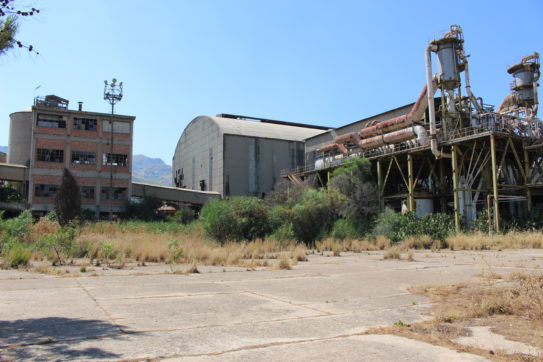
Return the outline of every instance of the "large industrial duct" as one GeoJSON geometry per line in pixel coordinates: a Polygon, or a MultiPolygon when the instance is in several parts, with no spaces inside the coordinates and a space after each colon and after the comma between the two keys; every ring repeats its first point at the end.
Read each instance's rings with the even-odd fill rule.
{"type": "MultiPolygon", "coordinates": [[[[428,85],[425,85],[418,98],[408,114],[396,117],[390,119],[365,128],[358,132],[353,132],[336,137],[335,142],[324,146],[316,150],[318,152],[325,152],[338,148],[342,153],[346,154],[349,150],[343,145],[348,144],[354,144],[365,150],[379,147],[383,145],[401,142],[415,138],[423,145],[428,145],[428,136],[426,130],[421,126],[413,126],[415,122],[419,121],[422,117],[428,105],[427,92],[428,85]],[[395,132],[390,131],[402,130],[395,132]]],[[[430,88],[435,89],[433,82],[430,88]]]]}

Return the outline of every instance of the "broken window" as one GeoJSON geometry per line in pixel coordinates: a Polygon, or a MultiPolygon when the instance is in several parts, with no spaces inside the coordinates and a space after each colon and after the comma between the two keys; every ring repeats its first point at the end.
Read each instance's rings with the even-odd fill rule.
{"type": "Polygon", "coordinates": [[[46,149],[38,148],[37,151],[37,161],[48,162],[53,162],[62,163],[64,160],[64,150],[52,149],[46,149]]]}
{"type": "Polygon", "coordinates": [[[75,164],[87,164],[92,165],[96,164],[96,153],[94,152],[77,151],[73,151],[72,154],[72,163],[75,164]]]}
{"type": "Polygon", "coordinates": [[[35,196],[38,197],[51,197],[55,196],[58,191],[59,187],[58,185],[44,184],[36,184],[35,187],[35,196]]]}
{"type": "Polygon", "coordinates": [[[62,116],[56,115],[38,114],[37,119],[37,126],[43,127],[56,128],[66,128],[66,122],[63,118],[62,116]]]}
{"type": "Polygon", "coordinates": [[[95,193],[95,188],[92,186],[81,186],[80,189],[81,198],[84,199],[94,199],[95,193]]]}
{"type": "Polygon", "coordinates": [[[103,153],[103,158],[102,163],[103,165],[122,166],[128,166],[128,155],[124,154],[119,154],[103,153]]]}
{"type": "MultiPolygon", "coordinates": [[[[115,200],[125,200],[126,198],[127,189],[126,188],[114,187],[113,190],[112,195],[112,199],[115,200]]],[[[102,187],[101,190],[101,199],[104,200],[109,200],[110,191],[110,187],[102,187]]]]}
{"type": "Polygon", "coordinates": [[[95,119],[81,118],[74,118],[73,125],[74,125],[74,129],[80,130],[95,131],[97,130],[97,120],[95,119]]]}

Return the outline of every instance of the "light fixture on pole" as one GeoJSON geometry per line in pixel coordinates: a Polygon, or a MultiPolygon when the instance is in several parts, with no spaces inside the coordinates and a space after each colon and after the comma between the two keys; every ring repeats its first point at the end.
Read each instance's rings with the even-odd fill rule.
{"type": "Polygon", "coordinates": [[[113,218],[112,217],[113,182],[113,141],[114,121],[113,123],[114,108],[115,104],[122,100],[123,94],[123,82],[117,83],[117,79],[113,78],[110,84],[106,79],[104,82],[104,100],[106,100],[110,103],[111,107],[111,116],[109,121],[110,127],[110,152],[108,156],[106,156],[106,164],[108,164],[110,169],[109,198],[109,222],[111,223],[113,218]]]}

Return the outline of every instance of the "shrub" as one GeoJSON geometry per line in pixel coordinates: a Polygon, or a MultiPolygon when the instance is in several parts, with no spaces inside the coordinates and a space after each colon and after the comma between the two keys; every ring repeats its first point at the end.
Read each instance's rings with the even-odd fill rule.
{"type": "Polygon", "coordinates": [[[337,219],[334,223],[331,230],[330,235],[333,238],[341,240],[348,239],[357,239],[360,235],[358,227],[352,220],[348,219],[337,219]]]}
{"type": "Polygon", "coordinates": [[[50,259],[52,259],[53,265],[64,263],[66,258],[72,256],[77,253],[75,239],[75,237],[78,231],[74,226],[65,226],[60,228],[54,233],[49,233],[45,234],[41,237],[39,242],[41,249],[47,252],[50,259]]]}
{"type": "Polygon", "coordinates": [[[1,234],[0,245],[0,250],[3,254],[8,251],[14,243],[21,243],[29,240],[31,235],[33,220],[30,210],[25,210],[18,216],[14,218],[5,220],[0,219],[0,230],[1,234]]]}
{"type": "Polygon", "coordinates": [[[130,219],[145,221],[156,221],[164,219],[156,210],[162,206],[162,201],[154,196],[146,196],[139,200],[130,200],[127,204],[125,210],[125,218],[130,219]]]}
{"type": "Polygon", "coordinates": [[[448,214],[440,213],[435,213],[431,214],[428,214],[417,220],[418,227],[415,235],[427,235],[431,236],[435,240],[439,240],[442,242],[444,242],[454,229],[454,223],[453,216],[448,214]]]}
{"type": "Polygon", "coordinates": [[[172,221],[177,222],[183,224],[187,224],[191,222],[196,219],[196,215],[194,211],[194,210],[187,206],[181,206],[170,219],[172,221]]]}
{"type": "Polygon", "coordinates": [[[446,238],[450,235],[454,228],[453,219],[451,215],[437,213],[433,214],[428,214],[418,219],[414,213],[408,213],[403,215],[390,210],[386,210],[378,216],[374,230],[374,235],[383,235],[391,239],[392,243],[397,243],[411,236],[429,235],[432,239],[445,242],[446,238]]]}
{"type": "Polygon", "coordinates": [[[412,226],[416,222],[416,218],[414,214],[410,213],[403,215],[388,209],[378,215],[373,232],[376,235],[382,235],[390,239],[392,243],[397,243],[404,239],[407,235],[414,235],[412,226]]]}
{"type": "Polygon", "coordinates": [[[333,223],[338,217],[338,212],[342,198],[340,194],[336,191],[331,189],[327,190],[321,189],[320,191],[309,189],[304,192],[301,202],[296,205],[292,208],[291,220],[293,228],[293,232],[296,240],[309,244],[313,244],[315,240],[322,238],[328,233],[333,223]]]}
{"type": "Polygon", "coordinates": [[[273,231],[272,224],[270,226],[267,208],[263,201],[254,197],[233,197],[227,200],[212,200],[205,205],[201,213],[201,218],[204,229],[208,235],[222,243],[228,240],[238,241],[245,240],[254,240],[257,238],[261,238],[273,231]]]}
{"type": "Polygon", "coordinates": [[[26,266],[29,262],[32,254],[31,250],[21,243],[16,242],[10,249],[7,253],[5,263],[7,267],[16,268],[20,266],[26,266]]]}

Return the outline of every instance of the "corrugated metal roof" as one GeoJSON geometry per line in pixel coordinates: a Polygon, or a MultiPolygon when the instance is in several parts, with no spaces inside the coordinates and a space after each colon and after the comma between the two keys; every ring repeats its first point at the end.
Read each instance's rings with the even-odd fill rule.
{"type": "Polygon", "coordinates": [[[302,141],[310,137],[326,132],[327,131],[322,130],[300,127],[268,123],[264,123],[256,121],[234,119],[209,116],[205,116],[212,120],[219,128],[223,134],[227,134],[265,138],[280,139],[294,141],[302,141]]]}

